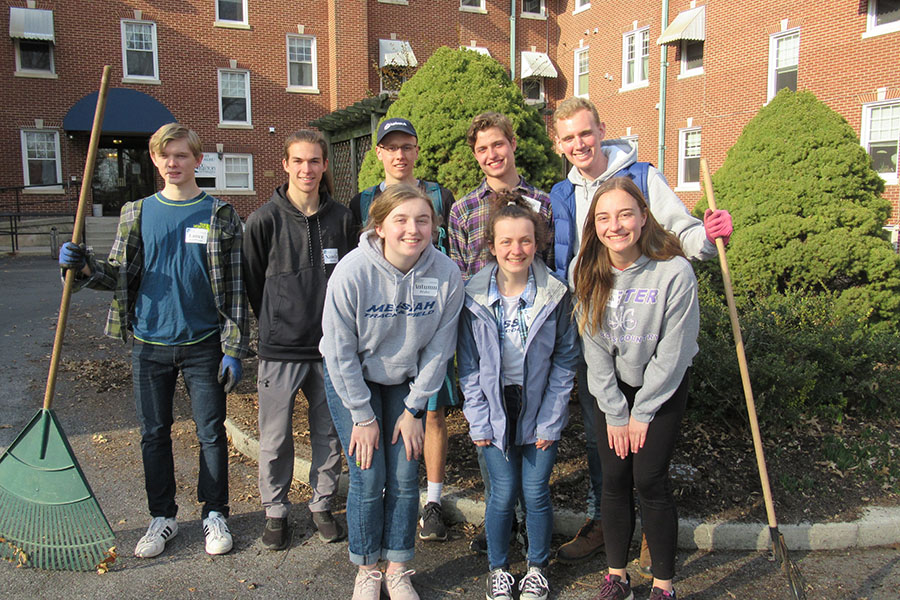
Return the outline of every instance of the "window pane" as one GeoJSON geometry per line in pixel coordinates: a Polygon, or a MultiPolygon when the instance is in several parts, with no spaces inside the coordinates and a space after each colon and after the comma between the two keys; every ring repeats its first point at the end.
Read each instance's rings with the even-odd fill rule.
{"type": "Polygon", "coordinates": [[[900,104],[883,106],[872,107],[870,115],[870,132],[869,139],[874,142],[885,141],[896,142],[900,134],[900,104]]]}
{"type": "Polygon", "coordinates": [[[243,4],[242,0],[217,0],[218,4],[218,18],[221,20],[235,21],[244,22],[243,11],[243,4]]]}
{"type": "Polygon", "coordinates": [[[312,64],[290,63],[290,78],[289,85],[291,86],[312,87],[312,64]]]}
{"type": "Polygon", "coordinates": [[[704,44],[701,40],[696,42],[687,42],[685,45],[685,69],[690,70],[697,69],[703,67],[703,52],[704,44]]]}
{"type": "Polygon", "coordinates": [[[125,23],[126,44],[126,48],[132,50],[153,50],[153,42],[152,25],[145,23],[125,23]]]}
{"type": "Polygon", "coordinates": [[[698,183],[700,180],[700,159],[699,158],[687,158],[684,162],[684,183],[698,183]]]}
{"type": "Polygon", "coordinates": [[[775,89],[776,93],[786,87],[793,91],[797,91],[797,80],[798,72],[796,68],[784,71],[780,71],[776,73],[775,89]]]}
{"type": "Polygon", "coordinates": [[[245,157],[230,157],[226,156],[224,159],[225,181],[225,188],[234,188],[249,189],[250,174],[249,173],[249,158],[245,157]]]}
{"type": "Polygon", "coordinates": [[[461,6],[470,7],[481,8],[481,0],[461,0],[461,6]]]}
{"type": "Polygon", "coordinates": [[[154,71],[153,56],[152,52],[127,51],[126,55],[127,71],[126,75],[131,76],[136,76],[155,77],[154,71]]]}
{"type": "Polygon", "coordinates": [[[49,42],[44,42],[24,40],[19,40],[20,60],[20,68],[25,69],[32,70],[51,71],[51,50],[49,42]]]}
{"type": "Polygon", "coordinates": [[[246,101],[242,98],[232,98],[222,97],[222,114],[223,121],[247,121],[246,101]]]}
{"type": "Polygon", "coordinates": [[[197,177],[195,180],[198,186],[199,187],[205,189],[215,189],[216,186],[215,181],[215,177],[197,177]]]}
{"type": "Polygon", "coordinates": [[[872,159],[874,170],[879,173],[897,173],[898,145],[896,141],[893,142],[876,142],[870,143],[868,151],[872,159]]]}
{"type": "Polygon", "coordinates": [[[526,99],[535,100],[542,100],[541,91],[541,83],[539,79],[535,78],[528,78],[523,81],[523,94],[526,99]]]}
{"type": "Polygon", "coordinates": [[[541,14],[541,0],[523,0],[523,6],[522,10],[525,13],[541,14]]]}
{"type": "Polygon", "coordinates": [[[799,61],[799,33],[794,34],[777,39],[776,64],[776,68],[779,69],[786,67],[798,65],[799,61]]]}
{"type": "Polygon", "coordinates": [[[223,72],[221,75],[222,95],[225,97],[239,97],[244,98],[246,94],[245,91],[245,74],[241,73],[233,73],[223,72]]]}
{"type": "Polygon", "coordinates": [[[876,25],[883,25],[900,21],[900,0],[876,0],[876,25]]]}
{"type": "Polygon", "coordinates": [[[28,183],[32,185],[58,183],[57,174],[56,133],[51,132],[26,132],[26,155],[28,174],[28,183]]]}

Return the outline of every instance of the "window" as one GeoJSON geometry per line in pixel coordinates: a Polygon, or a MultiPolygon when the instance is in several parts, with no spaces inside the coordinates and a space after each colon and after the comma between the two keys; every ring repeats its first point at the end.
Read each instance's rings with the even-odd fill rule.
{"type": "Polygon", "coordinates": [[[681,44],[681,68],[680,77],[703,74],[703,63],[704,41],[683,40],[681,44]]]}
{"type": "Polygon", "coordinates": [[[62,179],[60,157],[59,136],[57,131],[41,130],[22,130],[21,135],[21,145],[24,175],[24,182],[26,186],[54,184],[61,184],[62,179]]]}
{"type": "Polygon", "coordinates": [[[239,26],[248,26],[247,9],[247,0],[216,0],[216,24],[222,26],[239,26]]]}
{"type": "Polygon", "coordinates": [[[648,86],[649,58],[649,28],[644,28],[626,33],[623,37],[623,73],[622,77],[623,89],[629,89],[648,86]]]}
{"type": "Polygon", "coordinates": [[[527,103],[538,103],[544,101],[544,93],[543,78],[539,77],[530,77],[522,80],[522,89],[523,95],[527,103]]]}
{"type": "Polygon", "coordinates": [[[862,35],[865,37],[900,31],[900,0],[868,0],[867,31],[862,35]]]}
{"type": "Polygon", "coordinates": [[[317,91],[316,40],[313,36],[287,35],[288,89],[317,91]]]}
{"type": "Polygon", "coordinates": [[[584,48],[575,51],[574,58],[575,67],[574,71],[575,77],[575,85],[574,96],[588,97],[589,69],[589,59],[588,48],[584,48]]]}
{"type": "Polygon", "coordinates": [[[381,92],[393,95],[398,94],[402,85],[411,77],[413,71],[412,67],[392,65],[387,65],[381,68],[380,73],[381,92]]]}
{"type": "Polygon", "coordinates": [[[700,163],[701,141],[701,132],[699,128],[683,129],[679,131],[678,188],[684,190],[700,190],[700,163]]]}
{"type": "Polygon", "coordinates": [[[797,90],[800,33],[798,29],[784,33],[779,33],[770,37],[768,100],[775,96],[778,91],[786,87],[793,91],[797,90]]]}
{"type": "Polygon", "coordinates": [[[16,72],[30,74],[51,74],[55,73],[55,68],[53,52],[53,44],[47,41],[37,40],[15,39],[16,57],[16,72]]]}
{"type": "Polygon", "coordinates": [[[202,164],[195,171],[197,185],[203,190],[214,190],[222,192],[247,191],[253,191],[253,160],[251,154],[204,153],[202,164]]]}
{"type": "Polygon", "coordinates": [[[888,184],[898,184],[897,172],[898,164],[898,138],[900,138],[900,100],[876,103],[863,106],[861,141],[863,146],[872,158],[873,167],[888,184]]]}
{"type": "Polygon", "coordinates": [[[573,14],[586,10],[590,8],[590,0],[575,0],[575,7],[573,11],[573,14]]]}
{"type": "Polygon", "coordinates": [[[485,0],[460,0],[460,10],[464,11],[477,12],[486,12],[485,0]]]}
{"type": "Polygon", "coordinates": [[[220,69],[218,73],[219,77],[219,115],[221,124],[236,125],[251,125],[249,72],[245,70],[232,70],[220,69]]]}
{"type": "Polygon", "coordinates": [[[123,72],[125,80],[142,81],[158,81],[158,66],[156,24],[152,22],[142,21],[122,20],[121,25],[123,56],[123,72]]]}
{"type": "Polygon", "coordinates": [[[529,17],[539,16],[542,17],[546,16],[545,0],[522,0],[522,15],[529,17]]]}

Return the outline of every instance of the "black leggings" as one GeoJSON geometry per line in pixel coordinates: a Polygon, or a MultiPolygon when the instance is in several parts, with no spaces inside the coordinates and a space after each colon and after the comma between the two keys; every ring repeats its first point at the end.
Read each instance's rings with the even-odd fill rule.
{"type": "MultiPolygon", "coordinates": [[[[689,384],[689,369],[675,393],[660,407],[649,427],[644,446],[638,453],[632,453],[624,460],[618,457],[608,444],[605,414],[597,408],[597,423],[598,447],[603,473],[603,483],[600,507],[608,566],[616,569],[625,568],[628,561],[628,553],[635,526],[634,489],[637,489],[641,505],[642,527],[650,549],[653,577],[664,580],[673,579],[678,527],[677,512],[668,475],[670,463],[687,399],[689,384]]],[[[627,398],[630,411],[638,389],[618,381],[619,388],[627,398]]]]}

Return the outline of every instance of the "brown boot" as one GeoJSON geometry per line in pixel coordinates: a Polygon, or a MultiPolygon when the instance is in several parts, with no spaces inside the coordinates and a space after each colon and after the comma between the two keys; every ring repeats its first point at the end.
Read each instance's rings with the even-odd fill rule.
{"type": "Polygon", "coordinates": [[[652,562],[649,548],[645,534],[642,533],[641,548],[639,562],[639,572],[641,576],[650,579],[653,577],[651,568],[652,562]]]}
{"type": "Polygon", "coordinates": [[[600,520],[594,520],[588,519],[574,538],[559,548],[557,554],[557,560],[565,564],[573,564],[582,562],[589,559],[594,556],[602,550],[604,545],[603,533],[600,520]]]}

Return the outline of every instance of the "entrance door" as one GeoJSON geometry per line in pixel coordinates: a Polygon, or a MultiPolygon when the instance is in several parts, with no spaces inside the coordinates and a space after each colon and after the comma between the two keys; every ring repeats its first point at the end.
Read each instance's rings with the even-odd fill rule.
{"type": "Polygon", "coordinates": [[[149,196],[155,192],[154,171],[148,148],[148,138],[116,138],[103,136],[100,142],[92,184],[93,204],[102,204],[103,216],[118,216],[124,203],[149,196]]]}

